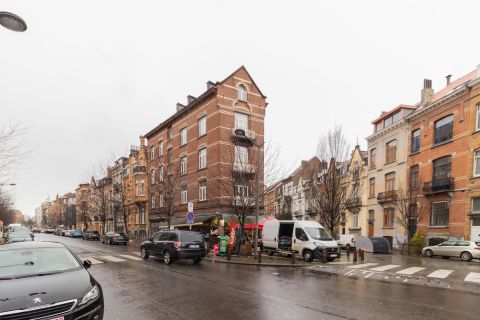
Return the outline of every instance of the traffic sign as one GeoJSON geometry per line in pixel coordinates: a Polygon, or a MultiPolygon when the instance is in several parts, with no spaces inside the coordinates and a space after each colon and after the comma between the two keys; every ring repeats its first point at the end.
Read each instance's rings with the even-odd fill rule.
{"type": "Polygon", "coordinates": [[[188,202],[188,212],[193,212],[193,202],[188,202]]]}
{"type": "Polygon", "coordinates": [[[187,223],[192,224],[193,224],[195,216],[193,212],[188,212],[186,215],[186,217],[187,223]]]}

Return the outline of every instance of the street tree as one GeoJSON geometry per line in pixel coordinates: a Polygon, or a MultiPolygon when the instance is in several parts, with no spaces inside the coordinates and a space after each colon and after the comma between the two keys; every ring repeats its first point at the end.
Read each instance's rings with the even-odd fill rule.
{"type": "Polygon", "coordinates": [[[129,235],[128,224],[130,220],[131,213],[129,208],[128,199],[128,194],[129,190],[128,185],[126,179],[122,179],[124,180],[119,183],[115,183],[113,186],[114,195],[113,200],[113,205],[114,209],[121,219],[124,226],[124,232],[129,235]]]}

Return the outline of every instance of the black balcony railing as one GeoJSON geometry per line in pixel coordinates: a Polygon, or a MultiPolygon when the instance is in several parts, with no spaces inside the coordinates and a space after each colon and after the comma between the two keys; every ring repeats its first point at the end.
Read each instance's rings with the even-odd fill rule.
{"type": "Polygon", "coordinates": [[[350,200],[348,204],[348,208],[356,208],[361,206],[362,205],[360,197],[354,197],[351,199],[350,200]]]}
{"type": "Polygon", "coordinates": [[[423,188],[423,192],[426,194],[432,194],[436,193],[449,192],[453,191],[454,187],[454,181],[453,177],[448,179],[435,180],[430,182],[425,182],[423,188]]]}
{"type": "Polygon", "coordinates": [[[389,191],[378,193],[377,197],[377,201],[380,203],[382,203],[396,200],[397,198],[397,192],[396,190],[392,190],[390,191],[389,191]]]}

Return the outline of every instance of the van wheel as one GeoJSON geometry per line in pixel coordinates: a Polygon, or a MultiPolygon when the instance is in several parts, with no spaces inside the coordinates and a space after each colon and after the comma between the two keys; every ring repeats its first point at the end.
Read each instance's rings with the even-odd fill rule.
{"type": "Polygon", "coordinates": [[[170,253],[168,250],[165,250],[163,254],[163,260],[166,265],[170,265],[173,261],[170,253]]]}
{"type": "Polygon", "coordinates": [[[461,253],[460,257],[462,261],[471,261],[473,258],[472,254],[470,252],[466,252],[466,251],[461,253]]]}
{"type": "Polygon", "coordinates": [[[149,258],[149,254],[145,247],[142,247],[141,250],[141,255],[142,259],[144,259],[145,260],[149,258]]]}
{"type": "Polygon", "coordinates": [[[303,258],[305,262],[312,262],[313,260],[313,255],[312,251],[307,249],[308,250],[304,250],[303,254],[303,258]]]}

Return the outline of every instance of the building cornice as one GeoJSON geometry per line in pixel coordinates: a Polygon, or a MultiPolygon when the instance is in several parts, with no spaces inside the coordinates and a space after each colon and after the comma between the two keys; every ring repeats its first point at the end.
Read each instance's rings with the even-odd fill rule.
{"type": "Polygon", "coordinates": [[[366,138],[367,142],[371,142],[376,139],[389,133],[399,128],[400,128],[406,124],[405,118],[404,118],[394,124],[393,124],[387,128],[385,128],[380,131],[373,134],[366,138]]]}

